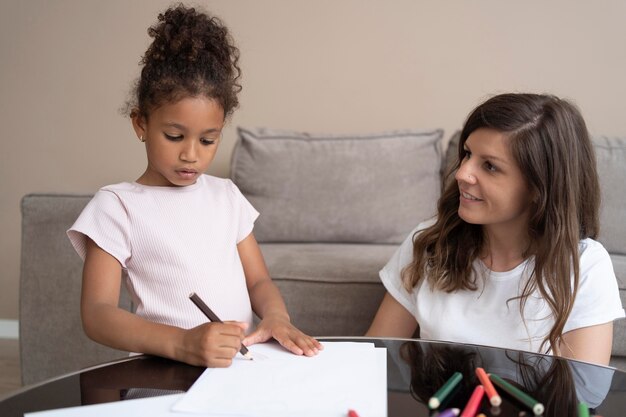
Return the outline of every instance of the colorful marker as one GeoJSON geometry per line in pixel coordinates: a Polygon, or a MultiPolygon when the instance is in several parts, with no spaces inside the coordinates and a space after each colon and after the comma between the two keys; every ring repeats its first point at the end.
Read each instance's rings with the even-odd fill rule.
{"type": "Polygon", "coordinates": [[[448,380],[429,400],[428,404],[431,409],[435,409],[439,407],[444,400],[450,393],[459,383],[463,377],[460,372],[455,372],[448,380]]]}
{"type": "Polygon", "coordinates": [[[494,374],[489,374],[491,381],[496,385],[522,403],[531,409],[535,415],[541,415],[544,411],[544,405],[519,389],[504,380],[498,376],[494,374]]]}
{"type": "Polygon", "coordinates": [[[483,396],[485,392],[483,385],[477,385],[474,390],[470,398],[462,412],[460,417],[473,417],[475,416],[483,396]]]}
{"type": "Polygon", "coordinates": [[[485,371],[482,367],[477,367],[475,371],[478,378],[480,382],[483,386],[486,394],[490,401],[491,405],[497,407],[501,405],[502,401],[501,397],[498,394],[485,371]]]}
{"type": "Polygon", "coordinates": [[[348,412],[348,417],[359,417],[358,413],[354,410],[350,409],[348,412]]]}
{"type": "Polygon", "coordinates": [[[451,409],[447,409],[436,415],[436,417],[455,417],[459,415],[460,411],[458,408],[449,408],[451,409]]]}
{"type": "Polygon", "coordinates": [[[578,416],[581,417],[588,417],[590,416],[589,409],[587,404],[583,402],[579,402],[578,407],[578,416]]]}

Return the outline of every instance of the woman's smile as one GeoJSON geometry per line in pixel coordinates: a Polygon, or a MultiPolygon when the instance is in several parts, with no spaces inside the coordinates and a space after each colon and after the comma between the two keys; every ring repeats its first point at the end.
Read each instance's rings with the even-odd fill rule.
{"type": "Polygon", "coordinates": [[[471,194],[466,192],[462,190],[460,190],[460,193],[462,200],[477,201],[483,201],[483,200],[476,197],[471,194]]]}

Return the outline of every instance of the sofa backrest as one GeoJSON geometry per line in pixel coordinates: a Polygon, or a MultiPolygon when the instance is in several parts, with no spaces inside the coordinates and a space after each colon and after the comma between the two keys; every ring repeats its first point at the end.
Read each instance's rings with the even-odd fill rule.
{"type": "Polygon", "coordinates": [[[442,157],[442,130],[404,130],[365,135],[325,135],[281,130],[240,128],[231,166],[231,178],[261,214],[255,225],[255,236],[259,242],[319,242],[352,243],[401,243],[418,221],[434,216],[436,201],[440,193],[439,174],[442,157]]]}
{"type": "MultiPolygon", "coordinates": [[[[92,196],[31,194],[24,197],[21,204],[22,218],[22,235],[19,316],[19,331],[22,384],[31,384],[72,371],[128,355],[127,353],[110,349],[88,339],[83,332],[80,316],[80,300],[82,269],[83,262],[72,247],[65,232],[73,223],[92,196]]],[[[123,308],[131,309],[130,299],[123,289],[120,304],[123,308]]]]}

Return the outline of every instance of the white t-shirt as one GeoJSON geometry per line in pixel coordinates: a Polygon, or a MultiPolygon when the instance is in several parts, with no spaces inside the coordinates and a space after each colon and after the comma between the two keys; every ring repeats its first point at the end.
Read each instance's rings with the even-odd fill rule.
{"type": "MultiPolygon", "coordinates": [[[[507,272],[491,272],[480,259],[473,262],[474,272],[482,275],[476,281],[478,289],[474,291],[460,290],[449,293],[432,289],[426,280],[422,280],[412,292],[405,291],[400,272],[413,260],[413,234],[430,224],[420,224],[403,243],[380,273],[380,277],[388,292],[415,317],[420,327],[420,338],[493,346],[538,352],[542,342],[548,334],[554,322],[549,306],[538,293],[531,294],[526,301],[523,319],[520,313],[519,300],[510,300],[520,294],[533,268],[533,259],[528,260],[507,272]]],[[[564,328],[564,333],[574,329],[610,322],[625,315],[620,301],[617,282],[609,255],[600,243],[591,239],[580,241],[580,284],[573,308],[564,328]]]]}
{"type": "Polygon", "coordinates": [[[258,213],[230,180],[203,175],[193,185],[182,187],[147,186],[136,183],[123,183],[107,186],[98,191],[67,233],[76,251],[84,260],[87,235],[101,248],[113,256],[127,272],[126,285],[136,306],[136,314],[151,321],[188,329],[207,322],[207,319],[189,299],[190,293],[196,292],[221,320],[236,320],[252,324],[252,311],[242,266],[236,245],[251,233],[258,213]]]}

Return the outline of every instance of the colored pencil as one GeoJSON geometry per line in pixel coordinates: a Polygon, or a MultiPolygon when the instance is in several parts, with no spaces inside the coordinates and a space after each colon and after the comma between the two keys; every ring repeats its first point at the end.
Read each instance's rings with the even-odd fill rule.
{"type": "MultiPolygon", "coordinates": [[[[211,322],[222,323],[221,319],[212,311],[196,293],[192,293],[189,297],[192,302],[200,309],[211,322]]],[[[242,344],[240,349],[240,353],[247,359],[252,360],[253,358],[251,354],[248,350],[247,347],[242,344]]]]}
{"type": "Polygon", "coordinates": [[[529,395],[504,380],[498,376],[494,374],[489,374],[491,381],[496,385],[522,403],[531,409],[535,415],[539,415],[543,414],[544,410],[543,404],[533,398],[529,395]]]}
{"type": "Polygon", "coordinates": [[[491,405],[496,407],[500,406],[502,402],[501,398],[495,389],[484,369],[478,366],[475,371],[478,378],[480,382],[483,386],[486,394],[490,401],[491,405]]]}
{"type": "Polygon", "coordinates": [[[471,396],[462,412],[461,411],[460,417],[473,417],[475,416],[483,396],[485,392],[483,385],[477,385],[474,390],[471,396]]]}
{"type": "Polygon", "coordinates": [[[455,372],[447,381],[429,400],[428,404],[431,409],[435,409],[439,407],[443,401],[458,384],[464,376],[459,372],[455,372]]]}

